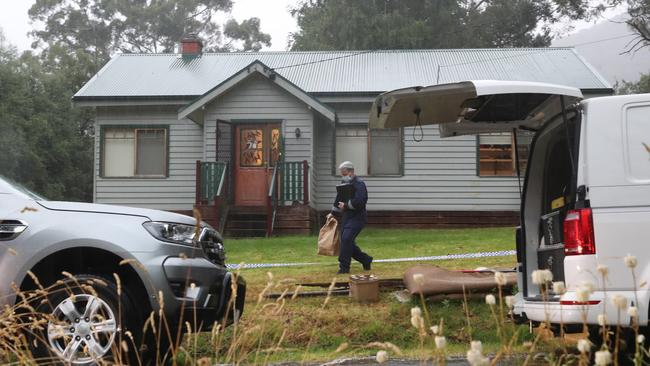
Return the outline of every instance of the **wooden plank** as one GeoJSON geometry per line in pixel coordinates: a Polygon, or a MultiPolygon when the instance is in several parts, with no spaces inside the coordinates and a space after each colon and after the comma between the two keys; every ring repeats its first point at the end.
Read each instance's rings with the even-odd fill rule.
{"type": "MultiPolygon", "coordinates": [[[[333,296],[342,296],[349,295],[349,282],[336,282],[333,289],[331,291],[327,290],[315,291],[299,291],[296,296],[301,297],[333,296]]],[[[406,288],[401,278],[390,278],[388,279],[379,279],[379,286],[380,290],[393,290],[406,288]]],[[[296,284],[305,287],[330,288],[331,283],[324,282],[322,283],[302,283],[296,284]]],[[[268,298],[279,298],[283,293],[270,293],[264,296],[268,298]]],[[[295,295],[295,292],[286,292],[285,297],[289,298],[295,295]]]]}
{"type": "MultiPolygon", "coordinates": [[[[378,280],[380,287],[391,288],[400,287],[404,287],[403,278],[379,278],[378,280]]],[[[321,287],[328,288],[331,286],[331,282],[308,282],[304,283],[299,283],[295,284],[305,287],[321,287]]],[[[334,288],[349,288],[349,281],[339,281],[334,283],[334,288]]]]}
{"type": "MultiPolygon", "coordinates": [[[[349,296],[349,289],[336,289],[331,291],[302,291],[298,292],[297,297],[314,297],[329,296],[327,295],[334,296],[349,296]]],[[[266,298],[272,299],[276,299],[283,295],[281,293],[270,293],[265,295],[266,298]]],[[[294,292],[288,292],[285,294],[285,298],[290,298],[294,296],[294,292]]]]}

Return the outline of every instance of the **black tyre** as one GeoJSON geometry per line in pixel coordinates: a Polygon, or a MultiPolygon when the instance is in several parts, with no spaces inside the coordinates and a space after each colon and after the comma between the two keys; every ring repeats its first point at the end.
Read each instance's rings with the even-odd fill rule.
{"type": "Polygon", "coordinates": [[[102,363],[141,364],[147,361],[140,358],[140,346],[142,342],[141,330],[143,323],[143,314],[136,308],[127,288],[122,288],[118,293],[118,288],[113,278],[87,274],[80,274],[71,279],[60,280],[47,294],[44,298],[39,298],[35,309],[41,318],[43,326],[29,335],[33,356],[40,362],[61,362],[66,364],[87,365],[102,363]]]}
{"type": "MultiPolygon", "coordinates": [[[[633,365],[633,361],[636,349],[636,340],[633,330],[629,328],[621,328],[619,336],[618,353],[618,365],[633,365]]],[[[595,352],[601,349],[603,342],[604,336],[602,333],[602,327],[594,327],[589,327],[589,340],[592,344],[591,362],[594,362],[594,358],[595,352]]],[[[610,327],[606,329],[609,332],[608,337],[608,349],[613,355],[616,341],[616,327],[610,327]]]]}

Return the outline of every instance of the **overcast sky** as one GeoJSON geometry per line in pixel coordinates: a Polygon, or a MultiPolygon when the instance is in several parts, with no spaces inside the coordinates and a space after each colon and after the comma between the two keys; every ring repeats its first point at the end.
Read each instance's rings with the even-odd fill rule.
{"type": "MultiPolygon", "coordinates": [[[[266,50],[286,50],[289,33],[296,29],[296,23],[289,13],[289,8],[297,2],[297,0],[234,0],[231,16],[239,21],[252,17],[257,17],[261,19],[261,30],[272,35],[272,46],[266,50]]],[[[32,28],[29,22],[27,11],[35,1],[31,0],[0,0],[0,26],[8,41],[22,50],[29,49],[31,41],[27,34],[32,28]]]]}
{"type": "MultiPolygon", "coordinates": [[[[296,30],[296,23],[289,13],[289,8],[299,0],[233,0],[234,5],[231,16],[240,21],[247,18],[254,17],[261,18],[261,30],[272,35],[272,46],[264,50],[286,50],[289,33],[296,30]]],[[[27,13],[34,0],[0,0],[0,25],[8,41],[22,50],[29,49],[31,41],[27,34],[31,29],[27,13]]],[[[594,23],[582,22],[577,22],[570,24],[574,29],[572,33],[589,27],[594,23]]],[[[619,9],[605,13],[605,18],[611,17],[623,11],[619,9]]],[[[565,29],[566,24],[553,28],[565,29]]]]}

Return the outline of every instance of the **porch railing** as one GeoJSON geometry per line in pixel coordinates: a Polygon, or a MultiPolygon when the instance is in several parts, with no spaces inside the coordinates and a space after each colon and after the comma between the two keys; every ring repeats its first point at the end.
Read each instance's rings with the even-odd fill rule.
{"type": "Polygon", "coordinates": [[[267,215],[266,236],[269,237],[272,235],[274,227],[277,212],[278,202],[278,171],[280,167],[280,163],[275,165],[269,186],[269,190],[267,200],[267,215]]]}
{"type": "Polygon", "coordinates": [[[214,216],[214,220],[218,225],[217,229],[222,231],[224,213],[227,208],[227,202],[228,162],[204,162],[196,160],[196,186],[195,203],[198,205],[205,204],[203,205],[213,204],[215,209],[214,216]]]}
{"type": "MultiPolygon", "coordinates": [[[[266,236],[272,236],[277,218],[278,207],[287,203],[291,204],[296,203],[309,204],[309,166],[307,161],[287,162],[279,161],[274,168],[269,187],[267,199],[267,211],[266,236]]],[[[204,162],[196,160],[196,205],[213,205],[215,211],[210,213],[213,222],[218,225],[217,229],[223,231],[228,208],[228,200],[229,196],[228,181],[229,168],[227,162],[204,162]]]]}
{"type": "MultiPolygon", "coordinates": [[[[278,162],[274,171],[276,186],[274,189],[278,190],[279,196],[279,201],[292,202],[299,202],[305,204],[309,204],[309,167],[307,161],[300,161],[296,162],[278,162]]],[[[208,204],[216,198],[225,196],[226,192],[228,169],[228,162],[204,162],[196,160],[196,204],[208,204]]]]}
{"type": "Polygon", "coordinates": [[[197,160],[196,163],[197,177],[196,186],[196,203],[208,203],[224,193],[224,186],[226,182],[227,162],[204,162],[197,160]]]}
{"type": "Polygon", "coordinates": [[[271,236],[275,225],[278,207],[286,202],[299,202],[305,204],[309,204],[309,166],[307,161],[300,161],[298,162],[278,162],[274,168],[269,187],[267,202],[267,236],[271,236]]]}
{"type": "Polygon", "coordinates": [[[299,162],[284,162],[280,163],[281,167],[280,182],[280,201],[299,202],[305,204],[309,204],[309,181],[308,177],[309,171],[309,166],[307,160],[299,162]]]}

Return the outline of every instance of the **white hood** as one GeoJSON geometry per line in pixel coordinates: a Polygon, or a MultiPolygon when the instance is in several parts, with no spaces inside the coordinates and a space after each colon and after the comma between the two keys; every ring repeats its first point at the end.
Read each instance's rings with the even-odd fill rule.
{"type": "Polygon", "coordinates": [[[370,112],[369,128],[394,128],[419,125],[439,124],[441,137],[469,134],[503,132],[520,127],[531,129],[538,129],[548,120],[562,111],[562,101],[566,108],[582,99],[582,93],[578,88],[535,82],[478,80],[422,87],[415,87],[400,89],[384,93],[377,97],[370,112]]]}

